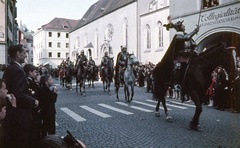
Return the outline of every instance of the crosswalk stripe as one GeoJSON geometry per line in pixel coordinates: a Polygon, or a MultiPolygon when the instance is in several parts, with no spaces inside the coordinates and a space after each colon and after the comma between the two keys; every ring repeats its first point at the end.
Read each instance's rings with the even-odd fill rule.
{"type": "MultiPolygon", "coordinates": [[[[165,100],[168,102],[175,103],[173,104],[178,104],[182,106],[195,107],[193,108],[197,107],[194,105],[183,103],[177,101],[165,100]]],[[[157,101],[151,100],[145,100],[151,102],[155,102],[157,101]]]]}
{"type": "Polygon", "coordinates": [[[131,108],[132,108],[146,112],[154,112],[151,110],[145,109],[140,107],[134,106],[133,105],[129,106],[126,104],[122,102],[116,102],[117,104],[130,107],[131,108]]]}
{"type": "Polygon", "coordinates": [[[99,116],[105,118],[111,117],[111,116],[102,112],[96,110],[87,106],[83,105],[84,106],[79,106],[82,108],[86,110],[99,116]]]}
{"type": "MultiPolygon", "coordinates": [[[[156,108],[156,105],[153,105],[142,102],[133,100],[132,102],[136,103],[147,106],[156,108]]],[[[165,109],[162,107],[158,107],[163,110],[165,109]]],[[[169,110],[173,110],[171,108],[167,108],[169,110]]]]}
{"type": "Polygon", "coordinates": [[[78,122],[86,121],[86,119],[85,119],[72,111],[67,108],[59,108],[71,117],[78,122]]]}
{"type": "MultiPolygon", "coordinates": [[[[166,103],[167,106],[171,106],[176,108],[185,109],[189,109],[187,107],[179,106],[171,104],[166,103]]],[[[152,100],[147,100],[145,101],[152,102],[156,102],[152,100]]]]}
{"type": "Polygon", "coordinates": [[[168,101],[176,104],[187,106],[190,107],[195,107],[193,108],[197,107],[194,105],[183,103],[182,103],[175,101],[168,101]]]}
{"type": "Polygon", "coordinates": [[[107,108],[114,111],[128,115],[133,114],[133,113],[127,111],[117,108],[104,104],[97,104],[103,107],[107,108]]]}

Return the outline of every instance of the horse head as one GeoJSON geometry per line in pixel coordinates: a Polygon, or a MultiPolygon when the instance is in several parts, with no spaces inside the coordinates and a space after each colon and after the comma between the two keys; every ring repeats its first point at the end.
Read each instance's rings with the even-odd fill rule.
{"type": "Polygon", "coordinates": [[[127,65],[132,65],[140,63],[139,62],[134,54],[129,54],[127,60],[127,65]]]}

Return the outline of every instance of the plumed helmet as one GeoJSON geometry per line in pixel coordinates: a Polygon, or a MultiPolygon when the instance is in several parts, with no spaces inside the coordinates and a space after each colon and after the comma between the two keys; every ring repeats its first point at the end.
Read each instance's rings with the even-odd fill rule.
{"type": "Polygon", "coordinates": [[[174,29],[177,31],[182,31],[181,27],[183,22],[184,22],[184,20],[180,20],[174,24],[174,29]]]}
{"type": "Polygon", "coordinates": [[[183,31],[181,27],[181,26],[184,21],[184,19],[183,21],[180,17],[179,21],[178,21],[174,24],[173,22],[172,24],[171,16],[167,16],[169,17],[167,18],[169,22],[167,23],[169,24],[165,24],[162,26],[166,27],[166,30],[169,31],[169,29],[173,28],[177,31],[183,31]]]}

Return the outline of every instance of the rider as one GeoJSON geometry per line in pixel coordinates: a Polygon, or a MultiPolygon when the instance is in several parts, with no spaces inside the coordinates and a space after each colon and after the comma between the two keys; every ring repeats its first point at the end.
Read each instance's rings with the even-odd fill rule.
{"type": "Polygon", "coordinates": [[[67,67],[71,64],[70,58],[68,56],[65,62],[67,67]]]}
{"type": "Polygon", "coordinates": [[[174,70],[173,68],[174,76],[175,80],[174,81],[181,84],[183,87],[184,85],[185,73],[187,69],[186,68],[190,61],[192,56],[194,55],[198,55],[197,46],[193,39],[191,38],[196,34],[197,34],[199,30],[199,26],[198,26],[190,33],[186,33],[185,31],[185,27],[183,24],[183,20],[179,20],[178,22],[174,24],[171,22],[171,18],[169,16],[169,24],[163,26],[165,26],[169,31],[169,28],[173,28],[178,32],[182,32],[182,34],[176,34],[173,39],[169,47],[171,51],[172,49],[173,54],[174,70]],[[176,74],[178,73],[179,74],[179,78],[176,74]],[[180,72],[180,75],[179,73],[178,72],[180,72]]]}
{"type": "MultiPolygon", "coordinates": [[[[95,66],[96,68],[95,62],[92,58],[92,56],[90,56],[90,58],[88,62],[88,69],[89,71],[93,70],[92,73],[93,71],[93,75],[91,76],[95,77],[95,66]]],[[[94,77],[94,79],[95,79],[95,78],[94,77]]],[[[93,85],[93,87],[94,87],[94,86],[93,85]]]]}
{"type": "Polygon", "coordinates": [[[90,58],[88,62],[88,64],[91,68],[92,66],[95,67],[95,62],[90,55],[90,58]]]}
{"type": "Polygon", "coordinates": [[[105,52],[104,55],[101,60],[101,68],[100,66],[101,72],[101,79],[103,76],[102,73],[103,75],[103,71],[104,67],[107,65],[109,59],[108,52],[105,52]]]}
{"type": "Polygon", "coordinates": [[[84,67],[87,67],[88,60],[86,56],[85,54],[84,56],[84,50],[81,50],[81,52],[77,59],[75,67],[76,66],[80,65],[78,64],[83,64],[84,67]]]}
{"type": "Polygon", "coordinates": [[[118,78],[117,76],[118,82],[121,82],[119,83],[123,84],[123,74],[126,67],[126,62],[128,54],[127,49],[127,47],[125,46],[121,46],[121,51],[118,55],[117,59],[118,71],[118,78]]]}

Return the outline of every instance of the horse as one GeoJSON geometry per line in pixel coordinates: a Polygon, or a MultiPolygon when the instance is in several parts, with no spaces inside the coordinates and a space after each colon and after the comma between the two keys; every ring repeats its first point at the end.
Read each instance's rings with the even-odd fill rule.
{"type": "Polygon", "coordinates": [[[81,62],[83,61],[79,61],[79,63],[76,67],[75,70],[76,68],[76,92],[78,92],[78,85],[80,89],[80,94],[84,96],[86,96],[85,87],[86,78],[87,74],[87,66],[83,66],[85,65],[81,62]]]}
{"type": "Polygon", "coordinates": [[[72,79],[74,78],[72,78],[74,74],[74,67],[72,63],[69,64],[71,65],[66,66],[65,69],[65,81],[66,85],[65,83],[66,89],[67,87],[70,91],[72,88],[72,79]]]}
{"type": "MultiPolygon", "coordinates": [[[[198,131],[200,126],[199,121],[200,115],[202,111],[202,105],[204,96],[211,82],[211,74],[214,69],[219,65],[224,64],[222,59],[224,58],[229,51],[226,50],[226,44],[221,42],[213,45],[198,55],[193,55],[190,60],[191,60],[187,67],[184,78],[184,82],[182,88],[183,95],[181,97],[184,102],[184,94],[188,94],[191,98],[195,105],[196,106],[195,113],[189,125],[190,129],[198,131]]],[[[169,82],[171,75],[166,71],[171,72],[172,65],[166,62],[166,59],[162,59],[157,65],[153,71],[155,83],[155,89],[153,94],[153,98],[157,99],[158,103],[157,101],[155,116],[159,116],[159,107],[161,101],[164,108],[166,119],[171,119],[171,117],[167,111],[165,96],[168,86],[171,83],[169,82]]]]}
{"type": "MultiPolygon", "coordinates": [[[[135,76],[133,66],[134,64],[138,64],[139,62],[136,58],[134,54],[128,54],[126,61],[125,66],[126,67],[123,73],[124,90],[125,97],[125,101],[130,105],[130,101],[131,102],[134,95],[135,76]]],[[[120,84],[116,85],[116,96],[119,102],[119,100],[118,93],[120,85],[118,85],[120,84]]]]}
{"type": "Polygon", "coordinates": [[[102,71],[102,76],[103,90],[105,93],[106,89],[109,95],[111,94],[110,90],[110,86],[114,75],[114,65],[113,67],[114,63],[113,58],[108,58],[107,65],[103,67],[101,73],[102,71]]]}
{"type": "Polygon", "coordinates": [[[93,88],[94,90],[94,82],[96,78],[96,66],[90,65],[89,64],[87,71],[88,69],[87,76],[88,86],[93,88]]]}
{"type": "Polygon", "coordinates": [[[65,84],[65,70],[64,66],[61,66],[58,71],[58,73],[60,80],[60,86],[61,84],[64,88],[65,84]]]}

